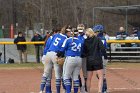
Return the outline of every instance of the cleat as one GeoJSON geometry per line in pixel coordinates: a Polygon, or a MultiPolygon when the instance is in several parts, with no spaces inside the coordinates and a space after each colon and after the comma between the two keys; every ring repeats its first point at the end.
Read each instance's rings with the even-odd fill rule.
{"type": "Polygon", "coordinates": [[[85,93],[85,89],[83,85],[80,89],[80,93],[85,93]]]}
{"type": "Polygon", "coordinates": [[[43,91],[38,92],[41,93],[43,93],[43,91]]]}

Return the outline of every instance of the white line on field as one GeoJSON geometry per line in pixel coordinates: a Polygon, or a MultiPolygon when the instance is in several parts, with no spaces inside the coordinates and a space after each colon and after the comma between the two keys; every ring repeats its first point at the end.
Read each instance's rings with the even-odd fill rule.
{"type": "MultiPolygon", "coordinates": [[[[140,88],[108,88],[108,90],[140,90],[140,88]]],[[[55,91],[54,89],[52,93],[56,93],[56,89],[55,91]]],[[[29,92],[32,93],[40,93],[38,92],[29,92]]],[[[96,87],[95,89],[97,89],[96,87]]],[[[44,91],[43,93],[45,93],[44,91]]],[[[62,91],[63,91],[63,90],[62,89],[62,91]]]]}
{"type": "Polygon", "coordinates": [[[125,68],[107,68],[109,69],[113,69],[114,71],[114,69],[118,70],[127,69],[125,68]]]}
{"type": "Polygon", "coordinates": [[[109,90],[140,90],[140,88],[109,88],[109,90]]]}

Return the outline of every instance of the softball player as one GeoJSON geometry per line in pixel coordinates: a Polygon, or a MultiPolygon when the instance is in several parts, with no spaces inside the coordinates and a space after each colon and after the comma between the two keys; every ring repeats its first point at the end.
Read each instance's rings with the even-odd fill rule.
{"type": "Polygon", "coordinates": [[[64,64],[63,74],[64,82],[66,89],[66,93],[71,93],[71,80],[70,80],[72,77],[74,84],[74,93],[78,93],[79,81],[78,75],[80,74],[81,64],[82,66],[81,56],[80,58],[81,54],[82,48],[83,45],[81,41],[78,37],[78,30],[75,30],[74,33],[74,37],[71,37],[65,40],[60,51],[61,52],[56,55],[59,57],[60,57],[61,53],[65,53],[66,58],[64,64]]]}
{"type": "MultiPolygon", "coordinates": [[[[104,27],[101,25],[97,25],[93,27],[93,29],[95,32],[97,37],[99,37],[102,41],[104,45],[104,46],[107,50],[107,43],[105,37],[104,38],[103,33],[104,27]]],[[[106,66],[108,61],[105,59],[104,60],[104,56],[102,56],[103,64],[103,70],[104,74],[103,85],[102,92],[105,93],[107,92],[107,88],[106,75],[106,66]]]]}
{"type": "MultiPolygon", "coordinates": [[[[48,79],[46,75],[47,74],[43,74],[40,87],[40,93],[44,93],[43,92],[46,85],[46,93],[51,93],[51,82],[52,74],[52,70],[50,70],[50,75],[49,73],[48,79]]],[[[51,43],[53,36],[50,36],[47,41],[45,46],[42,59],[42,63],[44,64],[44,73],[48,65],[44,62],[48,61],[46,59],[46,55],[51,43]]],[[[51,62],[49,67],[53,68],[52,67],[52,65],[51,62]]]]}
{"type": "MultiPolygon", "coordinates": [[[[86,58],[84,56],[80,56],[82,57],[82,69],[84,81],[83,79],[82,81],[80,76],[79,74],[80,84],[80,92],[87,92],[86,82],[87,80],[87,76],[86,63],[86,58]],[[81,82],[83,81],[84,83],[81,82]]],[[[85,39],[87,38],[84,32],[85,28],[86,27],[82,24],[79,24],[77,27],[79,33],[78,37],[84,44],[85,39]]]]}
{"type": "MultiPolygon", "coordinates": [[[[60,93],[61,78],[61,71],[60,66],[57,64],[56,59],[57,61],[56,57],[57,58],[56,54],[58,50],[59,51],[60,50],[62,45],[64,41],[67,37],[65,34],[66,26],[65,26],[61,29],[61,33],[53,35],[52,39],[50,41],[48,49],[46,47],[47,53],[45,57],[44,56],[45,64],[44,62],[45,68],[44,66],[44,71],[43,78],[44,76],[47,80],[48,79],[51,73],[52,68],[54,67],[55,72],[56,84],[56,93],[60,93]]],[[[51,93],[50,89],[51,88],[47,87],[46,88],[46,93],[51,93]]],[[[46,86],[50,86],[51,86],[49,82],[48,85],[46,83],[46,86]]],[[[44,78],[43,80],[45,80],[44,78]]]]}

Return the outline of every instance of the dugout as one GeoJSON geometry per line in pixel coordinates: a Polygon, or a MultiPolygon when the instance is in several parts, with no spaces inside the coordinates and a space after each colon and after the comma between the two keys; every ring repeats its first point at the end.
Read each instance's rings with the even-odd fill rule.
{"type": "MultiPolygon", "coordinates": [[[[106,27],[106,25],[112,25],[110,24],[105,24],[109,21],[111,20],[109,20],[105,21],[107,20],[103,20],[109,18],[112,20],[114,19],[115,21],[111,21],[113,22],[112,23],[119,20],[122,22],[123,22],[124,25],[123,25],[128,33],[129,26],[134,27],[140,27],[140,17],[139,19],[140,13],[140,5],[130,5],[128,6],[119,6],[103,7],[94,7],[93,10],[93,20],[94,24],[102,23],[103,22],[97,22],[97,20],[98,20],[100,16],[98,16],[99,12],[100,11],[105,13],[100,13],[100,14],[104,16],[104,19],[102,20],[106,22],[103,23],[106,27]],[[110,15],[112,16],[105,16],[103,15],[106,14],[110,15]],[[115,19],[112,17],[113,16],[111,15],[116,15],[115,19]],[[122,19],[118,19],[119,16],[122,16],[122,19]],[[137,20],[136,18],[137,15],[137,20]]],[[[119,22],[118,25],[114,26],[115,27],[119,25],[119,22]]]]}
{"type": "MultiPolygon", "coordinates": [[[[115,34],[118,30],[120,26],[126,27],[125,28],[125,29],[129,34],[130,35],[132,33],[131,28],[134,27],[140,27],[140,17],[139,19],[140,13],[140,5],[131,5],[127,6],[119,6],[103,7],[94,7],[93,10],[93,20],[94,24],[96,24],[100,23],[104,25],[105,25],[105,29],[108,34],[112,36],[113,36],[117,35],[115,34]],[[111,29],[111,31],[108,31],[108,29],[111,29]],[[116,21],[116,25],[115,23],[116,21]]],[[[110,53],[108,50],[108,54],[110,55],[109,59],[111,60],[109,61],[114,60],[118,60],[116,61],[121,60],[119,61],[124,60],[122,61],[126,60],[127,62],[130,61],[139,61],[140,59],[140,47],[116,47],[116,50],[114,51],[111,50],[111,45],[110,47],[110,53]]],[[[115,44],[117,44],[116,42],[115,44]]]]}

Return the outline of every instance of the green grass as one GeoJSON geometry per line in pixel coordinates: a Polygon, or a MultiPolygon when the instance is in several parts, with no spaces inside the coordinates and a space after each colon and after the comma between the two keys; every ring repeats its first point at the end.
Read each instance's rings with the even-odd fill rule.
{"type": "Polygon", "coordinates": [[[139,68],[140,67],[140,63],[125,63],[115,62],[113,63],[108,63],[107,67],[113,67],[116,68],[114,67],[121,68],[139,68]]]}
{"type": "Polygon", "coordinates": [[[34,45],[27,45],[27,53],[33,55],[35,55],[35,49],[34,45]]]}
{"type": "Polygon", "coordinates": [[[12,64],[0,64],[0,69],[24,69],[28,68],[26,69],[31,68],[31,69],[34,68],[43,68],[43,64],[41,62],[40,64],[36,63],[25,63],[21,64],[16,63],[12,64]]]}
{"type": "MultiPolygon", "coordinates": [[[[39,63],[25,63],[21,64],[16,63],[12,64],[0,64],[0,69],[30,69],[39,68],[43,68],[43,64],[41,63],[37,64],[39,63]]],[[[107,67],[112,68],[127,68],[136,69],[134,68],[139,69],[140,65],[140,63],[122,63],[116,62],[118,63],[108,63],[107,67]]]]}

